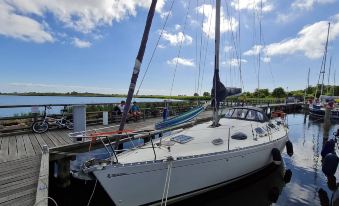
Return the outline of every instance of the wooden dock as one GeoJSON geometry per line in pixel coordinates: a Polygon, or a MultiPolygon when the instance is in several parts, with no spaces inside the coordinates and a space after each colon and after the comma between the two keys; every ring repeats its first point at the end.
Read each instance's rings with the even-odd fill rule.
{"type": "MultiPolygon", "coordinates": [[[[72,152],[84,148],[88,148],[89,142],[74,142],[68,137],[69,130],[54,130],[41,134],[30,133],[0,137],[0,205],[34,205],[36,201],[41,205],[47,205],[48,200],[44,199],[48,196],[48,169],[49,155],[43,152],[44,147],[46,144],[50,151],[65,151],[72,152]]],[[[155,122],[162,120],[159,116],[158,118],[151,118],[126,124],[126,129],[138,130],[147,129],[153,129],[155,122]]],[[[212,111],[206,111],[199,115],[198,120],[207,120],[211,119],[212,111]]],[[[88,130],[98,129],[104,127],[101,125],[87,127],[88,130]]]]}

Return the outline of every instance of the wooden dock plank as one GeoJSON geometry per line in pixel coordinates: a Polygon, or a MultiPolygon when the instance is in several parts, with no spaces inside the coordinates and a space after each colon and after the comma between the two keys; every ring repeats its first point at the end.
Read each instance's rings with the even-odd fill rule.
{"type": "Polygon", "coordinates": [[[26,152],[28,156],[33,155],[35,155],[36,154],[34,150],[33,146],[30,140],[28,135],[26,134],[22,136],[26,152]]]}
{"type": "Polygon", "coordinates": [[[41,135],[36,133],[37,134],[34,134],[39,144],[39,145],[41,149],[44,145],[48,145],[47,144],[43,139],[41,135]]]}
{"type": "Polygon", "coordinates": [[[34,197],[35,197],[33,192],[32,194],[28,194],[12,200],[8,201],[5,202],[0,205],[2,206],[33,206],[35,201],[34,197]]]}
{"type": "Polygon", "coordinates": [[[7,205],[5,206],[14,205],[18,206],[29,205],[34,205],[37,183],[38,185],[38,180],[40,168],[41,155],[35,155],[33,156],[22,156],[18,159],[8,161],[0,163],[0,205],[7,205]]]}
{"type": "Polygon", "coordinates": [[[34,196],[35,197],[34,193],[31,194],[25,195],[15,199],[2,203],[1,206],[33,206],[35,202],[34,196]]]}
{"type": "Polygon", "coordinates": [[[6,196],[0,198],[0,206],[3,203],[16,199],[22,196],[29,195],[35,196],[34,195],[36,192],[36,187],[35,189],[34,185],[29,185],[31,186],[27,186],[20,189],[22,190],[17,190],[16,192],[12,193],[10,193],[6,196]]]}
{"type": "MultiPolygon", "coordinates": [[[[1,168],[0,169],[0,175],[3,175],[5,173],[10,173],[11,171],[15,171],[17,169],[21,171],[17,171],[15,172],[17,173],[24,172],[24,170],[23,169],[21,170],[21,168],[30,168],[35,167],[39,162],[38,163],[38,158],[33,158],[35,159],[27,160],[27,162],[20,162],[20,163],[19,167],[17,164],[5,164],[7,165],[0,164],[1,168]]],[[[9,160],[8,162],[10,162],[9,160]]]]}
{"type": "Polygon", "coordinates": [[[8,158],[9,141],[9,139],[11,137],[3,137],[2,139],[2,143],[0,153],[0,161],[6,161],[8,158]]]}
{"type": "Polygon", "coordinates": [[[56,145],[54,146],[61,146],[67,144],[64,140],[59,141],[61,140],[57,138],[52,135],[52,133],[48,132],[46,134],[51,141],[56,145]]]}
{"type": "Polygon", "coordinates": [[[69,138],[68,133],[62,130],[55,132],[54,134],[58,136],[58,137],[62,139],[69,144],[73,144],[73,141],[69,138]]]}
{"type": "Polygon", "coordinates": [[[44,132],[42,135],[41,133],[41,136],[45,143],[47,144],[48,148],[49,148],[55,147],[55,145],[44,132]]]}
{"type": "Polygon", "coordinates": [[[33,147],[36,154],[41,154],[41,150],[42,151],[40,146],[37,140],[35,135],[34,134],[30,134],[28,135],[33,147]]]}
{"type": "Polygon", "coordinates": [[[23,140],[22,135],[18,135],[17,137],[16,135],[17,150],[18,157],[26,156],[27,155],[23,140]]]}
{"type": "Polygon", "coordinates": [[[14,135],[13,137],[9,137],[9,160],[14,159],[16,159],[18,155],[17,154],[17,148],[16,139],[14,135]]]}

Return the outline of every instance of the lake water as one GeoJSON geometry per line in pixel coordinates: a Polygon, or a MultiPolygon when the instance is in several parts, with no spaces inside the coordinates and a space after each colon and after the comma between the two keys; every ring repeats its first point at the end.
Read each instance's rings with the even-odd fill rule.
{"type": "MultiPolygon", "coordinates": [[[[289,132],[289,137],[293,144],[294,148],[294,155],[290,158],[285,151],[283,153],[284,165],[279,167],[270,167],[245,179],[232,184],[204,194],[173,204],[177,206],[196,205],[222,205],[239,206],[237,205],[252,206],[279,205],[283,206],[298,205],[320,205],[318,190],[321,188],[327,192],[329,197],[331,197],[332,192],[327,186],[327,181],[325,176],[321,170],[321,158],[320,154],[323,143],[324,132],[323,123],[318,120],[310,120],[308,117],[304,123],[304,114],[288,114],[289,132]],[[289,183],[284,183],[282,175],[286,169],[292,170],[292,177],[289,183]]],[[[50,178],[51,182],[49,195],[56,199],[59,205],[70,206],[86,205],[93,189],[94,183],[90,181],[85,182],[74,179],[71,182],[71,186],[65,189],[59,189],[53,182],[53,178],[50,178]]],[[[98,206],[114,205],[102,187],[98,184],[91,203],[98,206]]],[[[339,126],[334,122],[329,131],[330,137],[339,126]]],[[[336,177],[339,181],[339,172],[337,170],[336,177]]],[[[124,190],[129,188],[120,188],[124,190]]]]}
{"type": "MultiPolygon", "coordinates": [[[[24,96],[0,95],[0,106],[9,105],[34,105],[57,104],[83,104],[104,103],[119,103],[127,98],[119,97],[82,97],[60,96],[24,96]]],[[[31,107],[26,108],[22,108],[18,107],[19,108],[0,108],[0,117],[6,117],[16,115],[24,114],[28,113],[32,111],[31,107]]],[[[134,100],[138,102],[163,102],[163,99],[149,98],[135,98],[134,100]]],[[[59,114],[62,107],[52,107],[53,108],[47,112],[50,114],[59,114]]],[[[40,111],[43,111],[43,108],[39,108],[40,111]]]]}

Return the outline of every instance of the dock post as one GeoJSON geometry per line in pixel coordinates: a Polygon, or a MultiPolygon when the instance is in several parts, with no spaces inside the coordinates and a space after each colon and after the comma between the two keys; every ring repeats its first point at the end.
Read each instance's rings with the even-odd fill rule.
{"type": "Polygon", "coordinates": [[[42,150],[41,163],[40,167],[38,183],[37,188],[35,205],[48,206],[48,198],[47,200],[48,195],[49,181],[49,150],[47,145],[43,145],[42,150]]]}
{"type": "Polygon", "coordinates": [[[103,125],[106,126],[108,125],[108,111],[103,111],[103,115],[102,113],[103,117],[103,125]]]}
{"type": "Polygon", "coordinates": [[[74,125],[73,132],[81,132],[86,130],[86,105],[73,105],[73,123],[74,125]]]}
{"type": "Polygon", "coordinates": [[[67,188],[70,184],[70,158],[62,158],[64,159],[60,159],[56,160],[57,165],[57,172],[58,174],[56,183],[58,187],[63,188],[67,188]]]}

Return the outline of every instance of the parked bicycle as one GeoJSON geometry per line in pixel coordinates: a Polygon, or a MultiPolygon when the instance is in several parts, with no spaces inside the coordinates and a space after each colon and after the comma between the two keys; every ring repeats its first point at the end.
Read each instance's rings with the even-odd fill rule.
{"type": "Polygon", "coordinates": [[[32,127],[33,132],[38,133],[43,133],[47,131],[50,127],[51,126],[57,126],[58,128],[62,128],[73,129],[73,124],[70,120],[69,121],[65,115],[66,109],[66,107],[63,107],[65,108],[61,110],[61,115],[63,115],[59,118],[52,118],[47,116],[47,109],[51,109],[51,107],[47,106],[45,106],[43,119],[37,120],[33,122],[32,127]]]}

